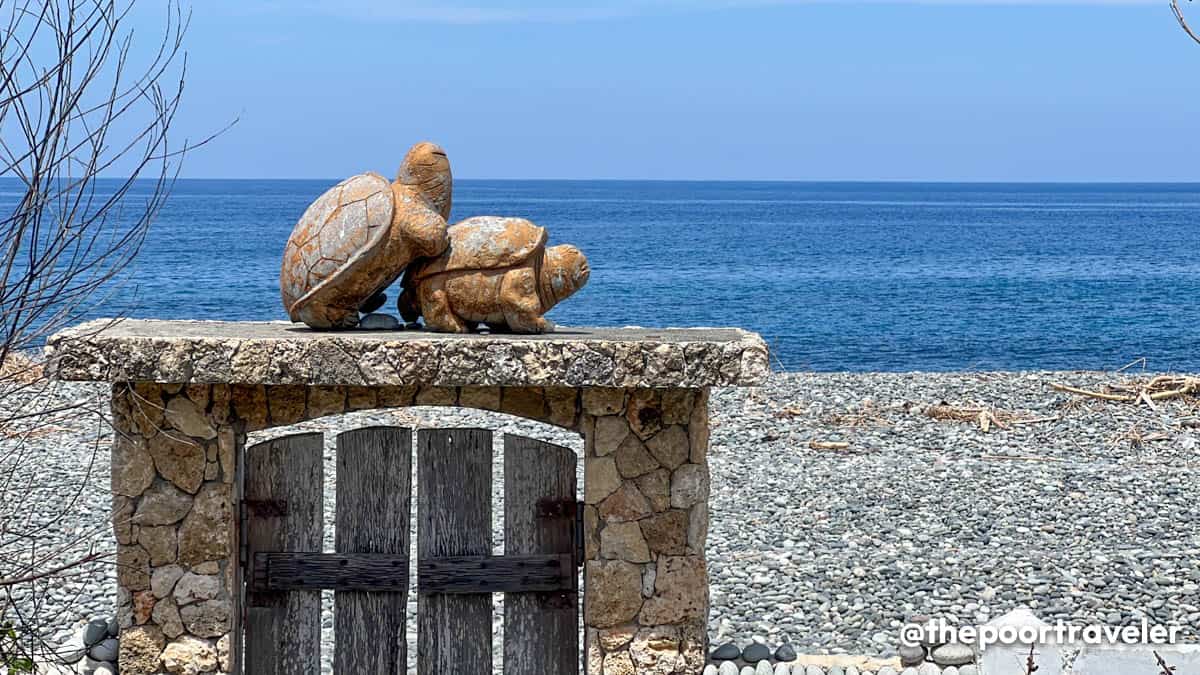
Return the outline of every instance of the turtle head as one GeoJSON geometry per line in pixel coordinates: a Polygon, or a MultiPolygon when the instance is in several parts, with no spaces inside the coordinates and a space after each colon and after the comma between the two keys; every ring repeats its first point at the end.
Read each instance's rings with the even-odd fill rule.
{"type": "Polygon", "coordinates": [[[428,198],[437,212],[445,219],[449,219],[452,197],[452,179],[449,161],[443,149],[434,143],[424,141],[416,144],[409,150],[399,168],[396,183],[414,187],[428,198]]]}
{"type": "Polygon", "coordinates": [[[540,283],[543,299],[549,305],[542,310],[547,311],[555,305],[569,297],[585,285],[589,279],[590,271],[586,257],[577,247],[569,245],[561,245],[546,248],[541,271],[540,283]]]}

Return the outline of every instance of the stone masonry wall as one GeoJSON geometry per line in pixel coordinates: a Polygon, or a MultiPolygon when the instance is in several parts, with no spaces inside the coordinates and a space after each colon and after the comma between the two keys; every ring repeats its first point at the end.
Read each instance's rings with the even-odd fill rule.
{"type": "Polygon", "coordinates": [[[230,640],[237,629],[238,543],[236,508],[238,472],[247,433],[347,411],[420,405],[454,405],[504,412],[579,431],[585,437],[585,614],[588,675],[700,673],[705,661],[708,596],[704,548],[708,525],[707,390],[527,387],[380,387],[117,384],[113,388],[112,407],[115,436],[112,458],[113,523],[118,545],[120,668],[126,674],[234,672],[237,666],[230,640]]]}

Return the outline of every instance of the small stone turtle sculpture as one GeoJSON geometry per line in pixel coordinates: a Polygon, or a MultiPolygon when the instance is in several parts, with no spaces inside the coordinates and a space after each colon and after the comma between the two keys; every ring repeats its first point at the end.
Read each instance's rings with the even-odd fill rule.
{"type": "Polygon", "coordinates": [[[291,320],[318,329],[349,329],[359,325],[359,312],[370,313],[386,302],[382,291],[398,278],[413,259],[440,255],[448,245],[446,220],[451,210],[452,180],[448,158],[440,147],[427,141],[414,145],[405,156],[393,184],[374,172],[353,176],[324,193],[306,210],[295,227],[285,247],[280,277],[281,298],[291,320]]]}
{"type": "Polygon", "coordinates": [[[568,245],[548,247],[546,230],[522,218],[483,216],[468,218],[448,228],[450,245],[439,257],[415,262],[405,274],[399,308],[402,318],[411,323],[421,316],[427,329],[436,331],[462,333],[474,331],[481,323],[497,332],[542,333],[554,328],[542,315],[585,285],[590,273],[586,258],[578,248],[568,245]]]}

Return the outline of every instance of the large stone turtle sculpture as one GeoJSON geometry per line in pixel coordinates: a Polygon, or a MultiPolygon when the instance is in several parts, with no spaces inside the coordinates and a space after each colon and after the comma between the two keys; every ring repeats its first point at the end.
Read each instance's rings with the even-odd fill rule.
{"type": "Polygon", "coordinates": [[[381,292],[394,282],[414,258],[440,255],[447,247],[447,223],[452,201],[452,179],[448,158],[439,146],[424,141],[413,146],[402,161],[396,181],[391,183],[376,173],[365,173],[345,180],[323,194],[305,212],[293,230],[284,251],[280,277],[281,298],[291,320],[319,329],[352,329],[359,324],[359,312],[371,312],[386,301],[381,292]]]}
{"type": "Polygon", "coordinates": [[[426,329],[442,332],[471,333],[482,323],[493,330],[523,333],[540,333],[553,329],[553,324],[542,315],[585,285],[589,277],[588,261],[578,248],[568,245],[548,247],[546,230],[524,219],[485,216],[466,219],[448,228],[450,245],[439,257],[414,263],[405,274],[399,305],[401,316],[410,323],[423,316],[426,329]]]}

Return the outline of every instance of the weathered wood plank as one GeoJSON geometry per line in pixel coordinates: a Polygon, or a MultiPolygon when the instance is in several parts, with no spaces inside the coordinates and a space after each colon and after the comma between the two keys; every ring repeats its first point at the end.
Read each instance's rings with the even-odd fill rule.
{"type": "MultiPolygon", "coordinates": [[[[246,449],[244,499],[260,503],[285,502],[286,509],[247,509],[246,540],[250,560],[259,552],[293,551],[308,552],[321,550],[323,526],[322,475],[323,436],[318,433],[289,436],[258,444],[246,449]]],[[[321,611],[320,593],[315,591],[259,592],[248,589],[245,629],[245,672],[257,675],[318,675],[320,671],[321,611]]]]}
{"type": "Polygon", "coordinates": [[[288,553],[259,553],[254,556],[252,568],[252,591],[321,590],[388,592],[407,591],[410,575],[409,570],[410,560],[408,556],[384,554],[288,553]]]}
{"type": "Polygon", "coordinates": [[[475,593],[511,593],[574,590],[576,573],[573,557],[569,554],[558,555],[500,556],[458,556],[419,560],[418,566],[419,592],[426,593],[470,594],[475,593]]]}
{"type": "Polygon", "coordinates": [[[576,455],[570,449],[518,436],[505,435],[505,555],[560,554],[573,562],[569,565],[570,587],[556,592],[514,593],[505,596],[504,671],[506,675],[573,675],[578,673],[580,662],[576,571],[573,561],[575,546],[575,508],[548,508],[556,504],[573,505],[576,498],[576,455]]]}
{"type": "Polygon", "coordinates": [[[372,427],[342,433],[337,440],[337,506],[335,535],[337,552],[360,561],[369,560],[361,554],[386,554],[390,561],[388,581],[397,581],[403,572],[403,583],[387,592],[366,592],[342,590],[335,593],[335,645],[334,672],[361,675],[394,675],[407,669],[406,616],[411,496],[411,430],[402,428],[372,427]]]}
{"type": "MultiPolygon", "coordinates": [[[[491,499],[492,433],[486,430],[472,429],[420,430],[418,434],[418,551],[420,560],[451,556],[483,556],[491,554],[491,499]]],[[[490,594],[457,595],[436,593],[418,593],[418,672],[427,674],[446,673],[480,674],[492,672],[491,634],[492,600],[490,594]]]]}

